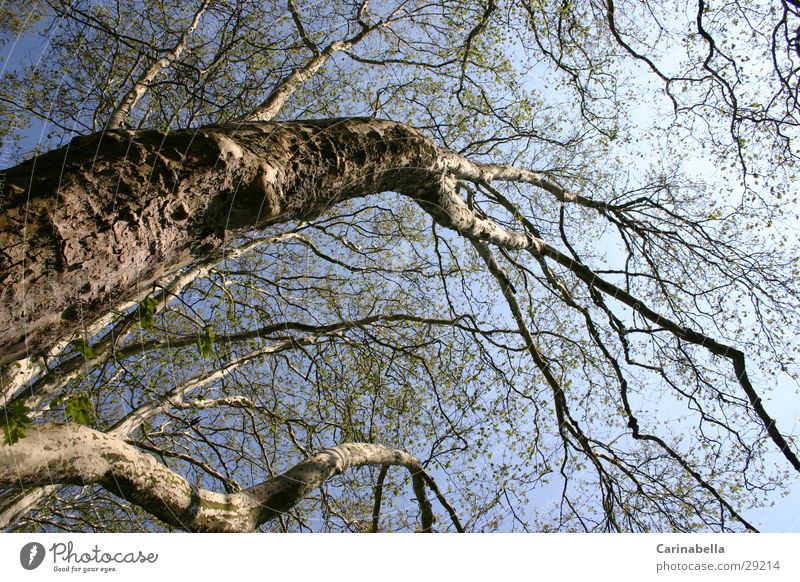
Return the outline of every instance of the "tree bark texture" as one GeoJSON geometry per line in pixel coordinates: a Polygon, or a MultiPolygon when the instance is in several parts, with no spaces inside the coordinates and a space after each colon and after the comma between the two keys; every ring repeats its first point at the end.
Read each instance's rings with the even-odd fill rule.
{"type": "Polygon", "coordinates": [[[420,505],[423,531],[430,531],[433,521],[430,505],[424,491],[426,474],[417,460],[406,452],[371,443],[345,443],[316,453],[279,476],[239,492],[223,494],[192,486],[182,477],[154,458],[119,438],[84,426],[70,423],[42,425],[29,429],[27,436],[10,446],[0,446],[0,484],[22,488],[56,483],[81,485],[98,484],[120,497],[141,507],[166,523],[188,531],[223,532],[248,532],[288,510],[328,479],[350,468],[368,465],[388,466],[393,464],[410,470],[415,494],[420,505]]]}
{"type": "Polygon", "coordinates": [[[447,227],[451,209],[436,216],[445,179],[447,156],[429,139],[403,124],[373,119],[334,119],[285,123],[259,122],[172,132],[114,130],[75,139],[69,144],[8,170],[0,204],[0,364],[40,352],[60,338],[71,335],[115,305],[152,284],[156,280],[221,247],[225,240],[257,227],[296,219],[311,220],[340,201],[389,190],[413,197],[447,227]]]}

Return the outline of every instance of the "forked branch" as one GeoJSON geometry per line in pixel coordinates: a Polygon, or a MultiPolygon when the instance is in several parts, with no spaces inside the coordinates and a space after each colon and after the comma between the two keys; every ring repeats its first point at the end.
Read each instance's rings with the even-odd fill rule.
{"type": "Polygon", "coordinates": [[[13,445],[0,447],[0,485],[22,488],[56,484],[98,484],[118,496],[141,507],[170,525],[189,531],[224,532],[251,532],[262,524],[280,516],[332,477],[352,468],[367,466],[400,466],[409,470],[415,495],[420,508],[421,532],[431,532],[435,519],[424,489],[432,480],[416,458],[403,451],[371,443],[345,443],[319,452],[272,479],[236,493],[218,493],[190,485],[186,479],[147,454],[117,437],[76,424],[50,424],[31,428],[27,436],[13,445]]]}

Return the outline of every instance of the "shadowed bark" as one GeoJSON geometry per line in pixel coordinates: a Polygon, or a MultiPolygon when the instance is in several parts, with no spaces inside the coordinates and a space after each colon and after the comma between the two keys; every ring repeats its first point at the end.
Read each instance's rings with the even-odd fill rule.
{"type": "Polygon", "coordinates": [[[43,155],[7,171],[6,190],[0,202],[0,356],[4,363],[43,349],[103,314],[105,310],[156,280],[219,248],[225,240],[252,228],[278,222],[315,217],[341,200],[391,190],[418,196],[421,190],[435,185],[438,150],[432,142],[406,126],[388,121],[355,119],[284,123],[253,123],[240,126],[221,126],[170,133],[115,131],[77,138],[65,147],[43,155]]]}
{"type": "Polygon", "coordinates": [[[0,364],[41,352],[59,339],[72,334],[155,281],[220,248],[226,241],[254,228],[294,220],[311,220],[339,202],[389,190],[412,198],[440,224],[469,237],[516,249],[538,244],[528,235],[505,230],[492,221],[478,217],[456,193],[456,179],[526,181],[542,186],[547,184],[538,173],[516,171],[509,178],[506,166],[477,165],[449,151],[438,149],[434,142],[408,126],[387,120],[353,118],[280,123],[262,122],[169,132],[119,130],[77,138],[67,145],[7,171],[7,192],[0,202],[0,329],[0,364]]]}
{"type": "MultiPolygon", "coordinates": [[[[154,281],[220,249],[226,240],[258,227],[290,221],[313,219],[341,201],[389,191],[412,198],[438,223],[474,241],[484,241],[508,249],[526,249],[537,258],[549,258],[568,268],[589,286],[617,298],[654,323],[733,362],[736,377],[774,443],[798,472],[800,461],[764,408],[746,373],[743,353],[706,335],[673,322],[548,244],[528,220],[521,219],[526,232],[509,230],[475,213],[456,192],[458,179],[488,186],[492,180],[532,184],[557,198],[596,208],[597,203],[570,194],[541,174],[504,165],[476,163],[436,145],[433,140],[400,123],[366,117],[279,123],[267,122],[214,126],[168,133],[152,131],[114,131],[75,139],[66,147],[42,155],[7,172],[7,191],[0,200],[0,322],[0,364],[40,353],[105,314],[108,309],[149,286],[154,281]]],[[[511,214],[523,218],[514,207],[511,214]]]]}

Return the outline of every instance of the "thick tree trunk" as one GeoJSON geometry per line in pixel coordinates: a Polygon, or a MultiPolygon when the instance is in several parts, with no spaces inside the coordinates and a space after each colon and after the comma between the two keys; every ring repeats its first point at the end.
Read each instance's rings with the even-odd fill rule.
{"type": "Polygon", "coordinates": [[[76,332],[104,311],[167,274],[216,249],[227,239],[252,228],[295,219],[312,219],[342,200],[390,190],[423,199],[437,189],[442,176],[441,153],[431,141],[405,125],[374,119],[348,119],[283,123],[260,122],[234,126],[214,126],[170,133],[118,130],[74,139],[69,145],[8,170],[0,206],[0,364],[42,351],[56,340],[76,332]]]}

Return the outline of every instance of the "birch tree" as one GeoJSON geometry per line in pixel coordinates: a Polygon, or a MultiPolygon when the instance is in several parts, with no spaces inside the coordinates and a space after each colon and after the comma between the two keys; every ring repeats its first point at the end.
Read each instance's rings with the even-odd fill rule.
{"type": "Polygon", "coordinates": [[[0,210],[0,348],[5,446],[0,447],[0,523],[10,529],[222,530],[442,530],[719,531],[760,529],[752,511],[795,483],[800,466],[792,417],[779,414],[793,402],[798,310],[795,175],[797,9],[792,2],[716,6],[703,2],[407,2],[314,4],[240,1],[227,3],[53,2],[29,18],[17,7],[8,30],[51,39],[41,62],[6,75],[0,98],[6,143],[22,140],[35,122],[49,129],[36,155],[5,169],[0,210]],[[94,67],[69,68],[75,57],[94,67]]]}

